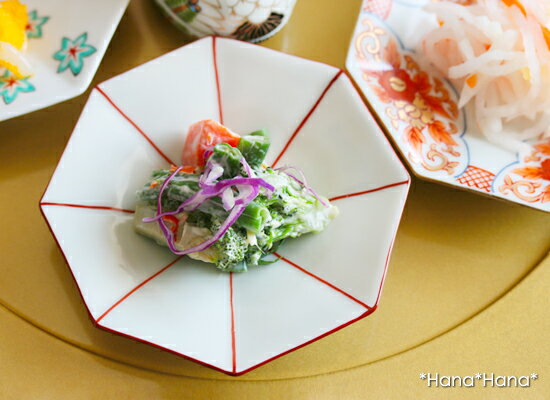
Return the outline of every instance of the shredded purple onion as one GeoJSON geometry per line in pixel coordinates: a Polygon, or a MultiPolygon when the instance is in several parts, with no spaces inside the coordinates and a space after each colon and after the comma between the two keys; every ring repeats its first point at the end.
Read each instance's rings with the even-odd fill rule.
{"type": "Polygon", "coordinates": [[[268,192],[272,192],[276,189],[273,186],[261,178],[251,178],[235,177],[237,178],[226,179],[218,182],[203,190],[205,194],[216,193],[216,195],[226,188],[226,187],[240,185],[248,185],[258,187],[264,187],[268,192]]]}
{"type": "Polygon", "coordinates": [[[163,216],[175,215],[180,213],[187,209],[187,211],[191,211],[197,208],[208,199],[214,196],[206,197],[202,195],[201,191],[198,192],[180,204],[180,205],[176,210],[158,213],[155,217],[149,217],[143,218],[143,222],[152,222],[160,220],[163,216]]]}
{"type": "MultiPolygon", "coordinates": [[[[162,214],[162,196],[168,184],[174,177],[183,167],[180,166],[164,181],[160,188],[159,195],[157,202],[157,214],[162,214]]],[[[173,233],[166,225],[162,217],[159,218],[159,224],[160,228],[164,235],[167,240],[168,244],[173,243],[173,233]]]]}
{"type": "MultiPolygon", "coordinates": [[[[203,251],[210,247],[221,238],[236,221],[244,211],[247,205],[241,205],[239,206],[235,206],[231,211],[229,215],[220,227],[218,231],[209,239],[195,246],[181,251],[175,248],[172,232],[167,229],[163,231],[167,240],[168,246],[174,254],[183,255],[203,251]]],[[[159,222],[161,226],[165,224],[162,218],[159,222]]]]}
{"type": "MultiPolygon", "coordinates": [[[[289,166],[285,165],[276,169],[278,171],[284,172],[290,169],[294,170],[300,174],[301,181],[302,182],[298,181],[302,186],[307,187],[309,186],[307,182],[307,180],[303,171],[299,168],[295,166],[289,166]]],[[[288,174],[287,174],[287,175],[291,176],[288,174]]]]}
{"type": "Polygon", "coordinates": [[[162,212],[162,196],[169,183],[183,167],[178,167],[161,185],[157,202],[157,212],[155,217],[142,218],[144,222],[152,222],[157,221],[171,251],[176,254],[183,255],[206,250],[222,237],[241,215],[250,202],[254,200],[260,192],[260,187],[264,188],[269,196],[274,192],[274,187],[262,179],[253,177],[253,171],[243,157],[241,161],[249,178],[238,177],[214,182],[223,175],[223,168],[218,163],[212,162],[208,163],[204,172],[199,180],[200,190],[181,204],[175,211],[162,212]],[[186,211],[191,211],[196,209],[207,200],[220,195],[224,208],[230,213],[214,235],[204,242],[184,250],[177,250],[174,243],[174,234],[166,225],[163,219],[164,216],[173,215],[186,211]],[[233,189],[235,185],[239,195],[234,196],[233,189]]]}
{"type": "Polygon", "coordinates": [[[255,199],[259,193],[259,187],[248,187],[251,188],[250,192],[244,197],[240,203],[235,205],[228,216],[217,231],[211,238],[193,247],[183,250],[178,250],[175,246],[172,232],[168,229],[162,219],[159,220],[159,223],[168,243],[168,246],[174,254],[183,255],[206,250],[223,237],[223,236],[227,231],[237,220],[244,211],[249,203],[255,199]]]}
{"type": "Polygon", "coordinates": [[[239,192],[237,196],[235,198],[235,204],[238,205],[248,204],[251,200],[250,201],[248,200],[251,195],[254,199],[257,196],[256,191],[259,193],[259,188],[254,186],[246,185],[237,185],[237,189],[239,192]]]}
{"type": "Polygon", "coordinates": [[[285,166],[275,169],[284,173],[291,178],[308,190],[324,207],[329,207],[329,204],[325,201],[308,185],[304,174],[302,170],[294,166],[285,166]],[[289,168],[297,171],[301,175],[302,181],[290,173],[286,172],[289,168]]]}
{"type": "Polygon", "coordinates": [[[222,193],[221,197],[223,206],[226,211],[228,211],[234,207],[235,203],[235,198],[233,193],[233,189],[231,187],[227,187],[222,193]]]}
{"type": "MultiPolygon", "coordinates": [[[[207,200],[213,197],[221,196],[226,189],[231,189],[232,186],[241,186],[264,187],[269,195],[276,189],[264,180],[260,178],[247,178],[237,177],[220,181],[212,185],[208,185],[202,188],[192,196],[180,204],[177,210],[157,213],[157,215],[153,217],[147,217],[143,219],[143,222],[149,222],[160,221],[165,216],[178,214],[184,211],[194,211],[207,200]]],[[[164,183],[158,196],[160,197],[163,194],[164,183]]],[[[164,182],[165,183],[173,178],[174,174],[164,182]]]]}
{"type": "Polygon", "coordinates": [[[209,161],[206,166],[205,170],[199,179],[199,186],[206,187],[210,185],[223,175],[223,167],[219,164],[213,161],[209,161]]]}

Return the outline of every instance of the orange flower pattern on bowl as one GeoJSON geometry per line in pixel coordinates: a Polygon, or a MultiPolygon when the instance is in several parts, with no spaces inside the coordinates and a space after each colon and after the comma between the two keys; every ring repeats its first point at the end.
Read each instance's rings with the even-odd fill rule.
{"type": "Polygon", "coordinates": [[[496,180],[498,191],[502,194],[508,196],[515,197],[529,203],[534,203],[539,202],[543,203],[550,202],[550,140],[535,144],[532,151],[522,158],[523,164],[514,164],[506,168],[499,176],[496,180]]]}
{"type": "Polygon", "coordinates": [[[429,171],[441,171],[447,175],[454,175],[466,167],[467,149],[460,139],[459,112],[456,101],[456,95],[442,79],[429,75],[423,71],[412,55],[399,48],[395,39],[382,27],[375,24],[374,20],[367,17],[362,22],[365,29],[357,35],[354,43],[357,57],[363,78],[381,103],[385,104],[384,113],[389,119],[392,127],[401,133],[400,139],[409,147],[408,159],[412,162],[420,164],[429,171]]]}

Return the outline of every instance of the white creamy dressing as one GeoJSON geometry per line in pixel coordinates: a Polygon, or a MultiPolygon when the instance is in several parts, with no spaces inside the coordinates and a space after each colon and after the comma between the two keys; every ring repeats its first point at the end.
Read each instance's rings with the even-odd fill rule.
{"type": "MultiPolygon", "coordinates": [[[[185,223],[187,217],[187,213],[181,213],[175,216],[180,220],[179,228],[176,234],[175,247],[181,251],[197,245],[209,239],[212,235],[208,229],[198,227],[185,223]]],[[[156,216],[156,208],[148,205],[138,204],[135,211],[134,218],[134,226],[136,231],[154,240],[160,245],[167,246],[167,242],[161,229],[158,222],[143,222],[143,218],[156,216]]],[[[211,247],[201,252],[197,252],[188,254],[189,257],[198,260],[211,263],[215,263],[218,257],[216,250],[211,247]]]]}

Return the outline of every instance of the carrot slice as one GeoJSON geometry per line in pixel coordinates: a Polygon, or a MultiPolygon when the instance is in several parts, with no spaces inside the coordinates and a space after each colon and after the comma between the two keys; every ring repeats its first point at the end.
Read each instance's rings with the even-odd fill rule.
{"type": "Polygon", "coordinates": [[[466,82],[470,88],[474,88],[477,84],[478,80],[478,78],[477,74],[471,74],[466,80],[466,82]]]}
{"type": "Polygon", "coordinates": [[[193,166],[204,166],[209,151],[218,143],[224,142],[234,147],[237,146],[240,140],[240,136],[214,120],[202,120],[190,126],[187,136],[182,155],[182,161],[184,165],[193,166]]]}

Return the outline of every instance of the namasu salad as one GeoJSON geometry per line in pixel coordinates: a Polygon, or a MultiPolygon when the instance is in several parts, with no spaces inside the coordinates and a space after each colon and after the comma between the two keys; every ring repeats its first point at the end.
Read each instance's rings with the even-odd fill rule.
{"type": "Polygon", "coordinates": [[[162,245],[168,246],[173,253],[214,264],[221,270],[232,272],[245,272],[248,266],[266,264],[273,261],[273,257],[266,259],[286,238],[294,238],[310,232],[316,233],[325,229],[330,221],[338,215],[338,209],[308,186],[302,172],[295,167],[270,168],[262,164],[270,145],[270,140],[265,130],[260,130],[241,137],[216,121],[204,120],[193,124],[189,129],[182,155],[182,165],[152,172],[151,178],[138,193],[134,223],[136,231],[155,240],[162,245]]]}

